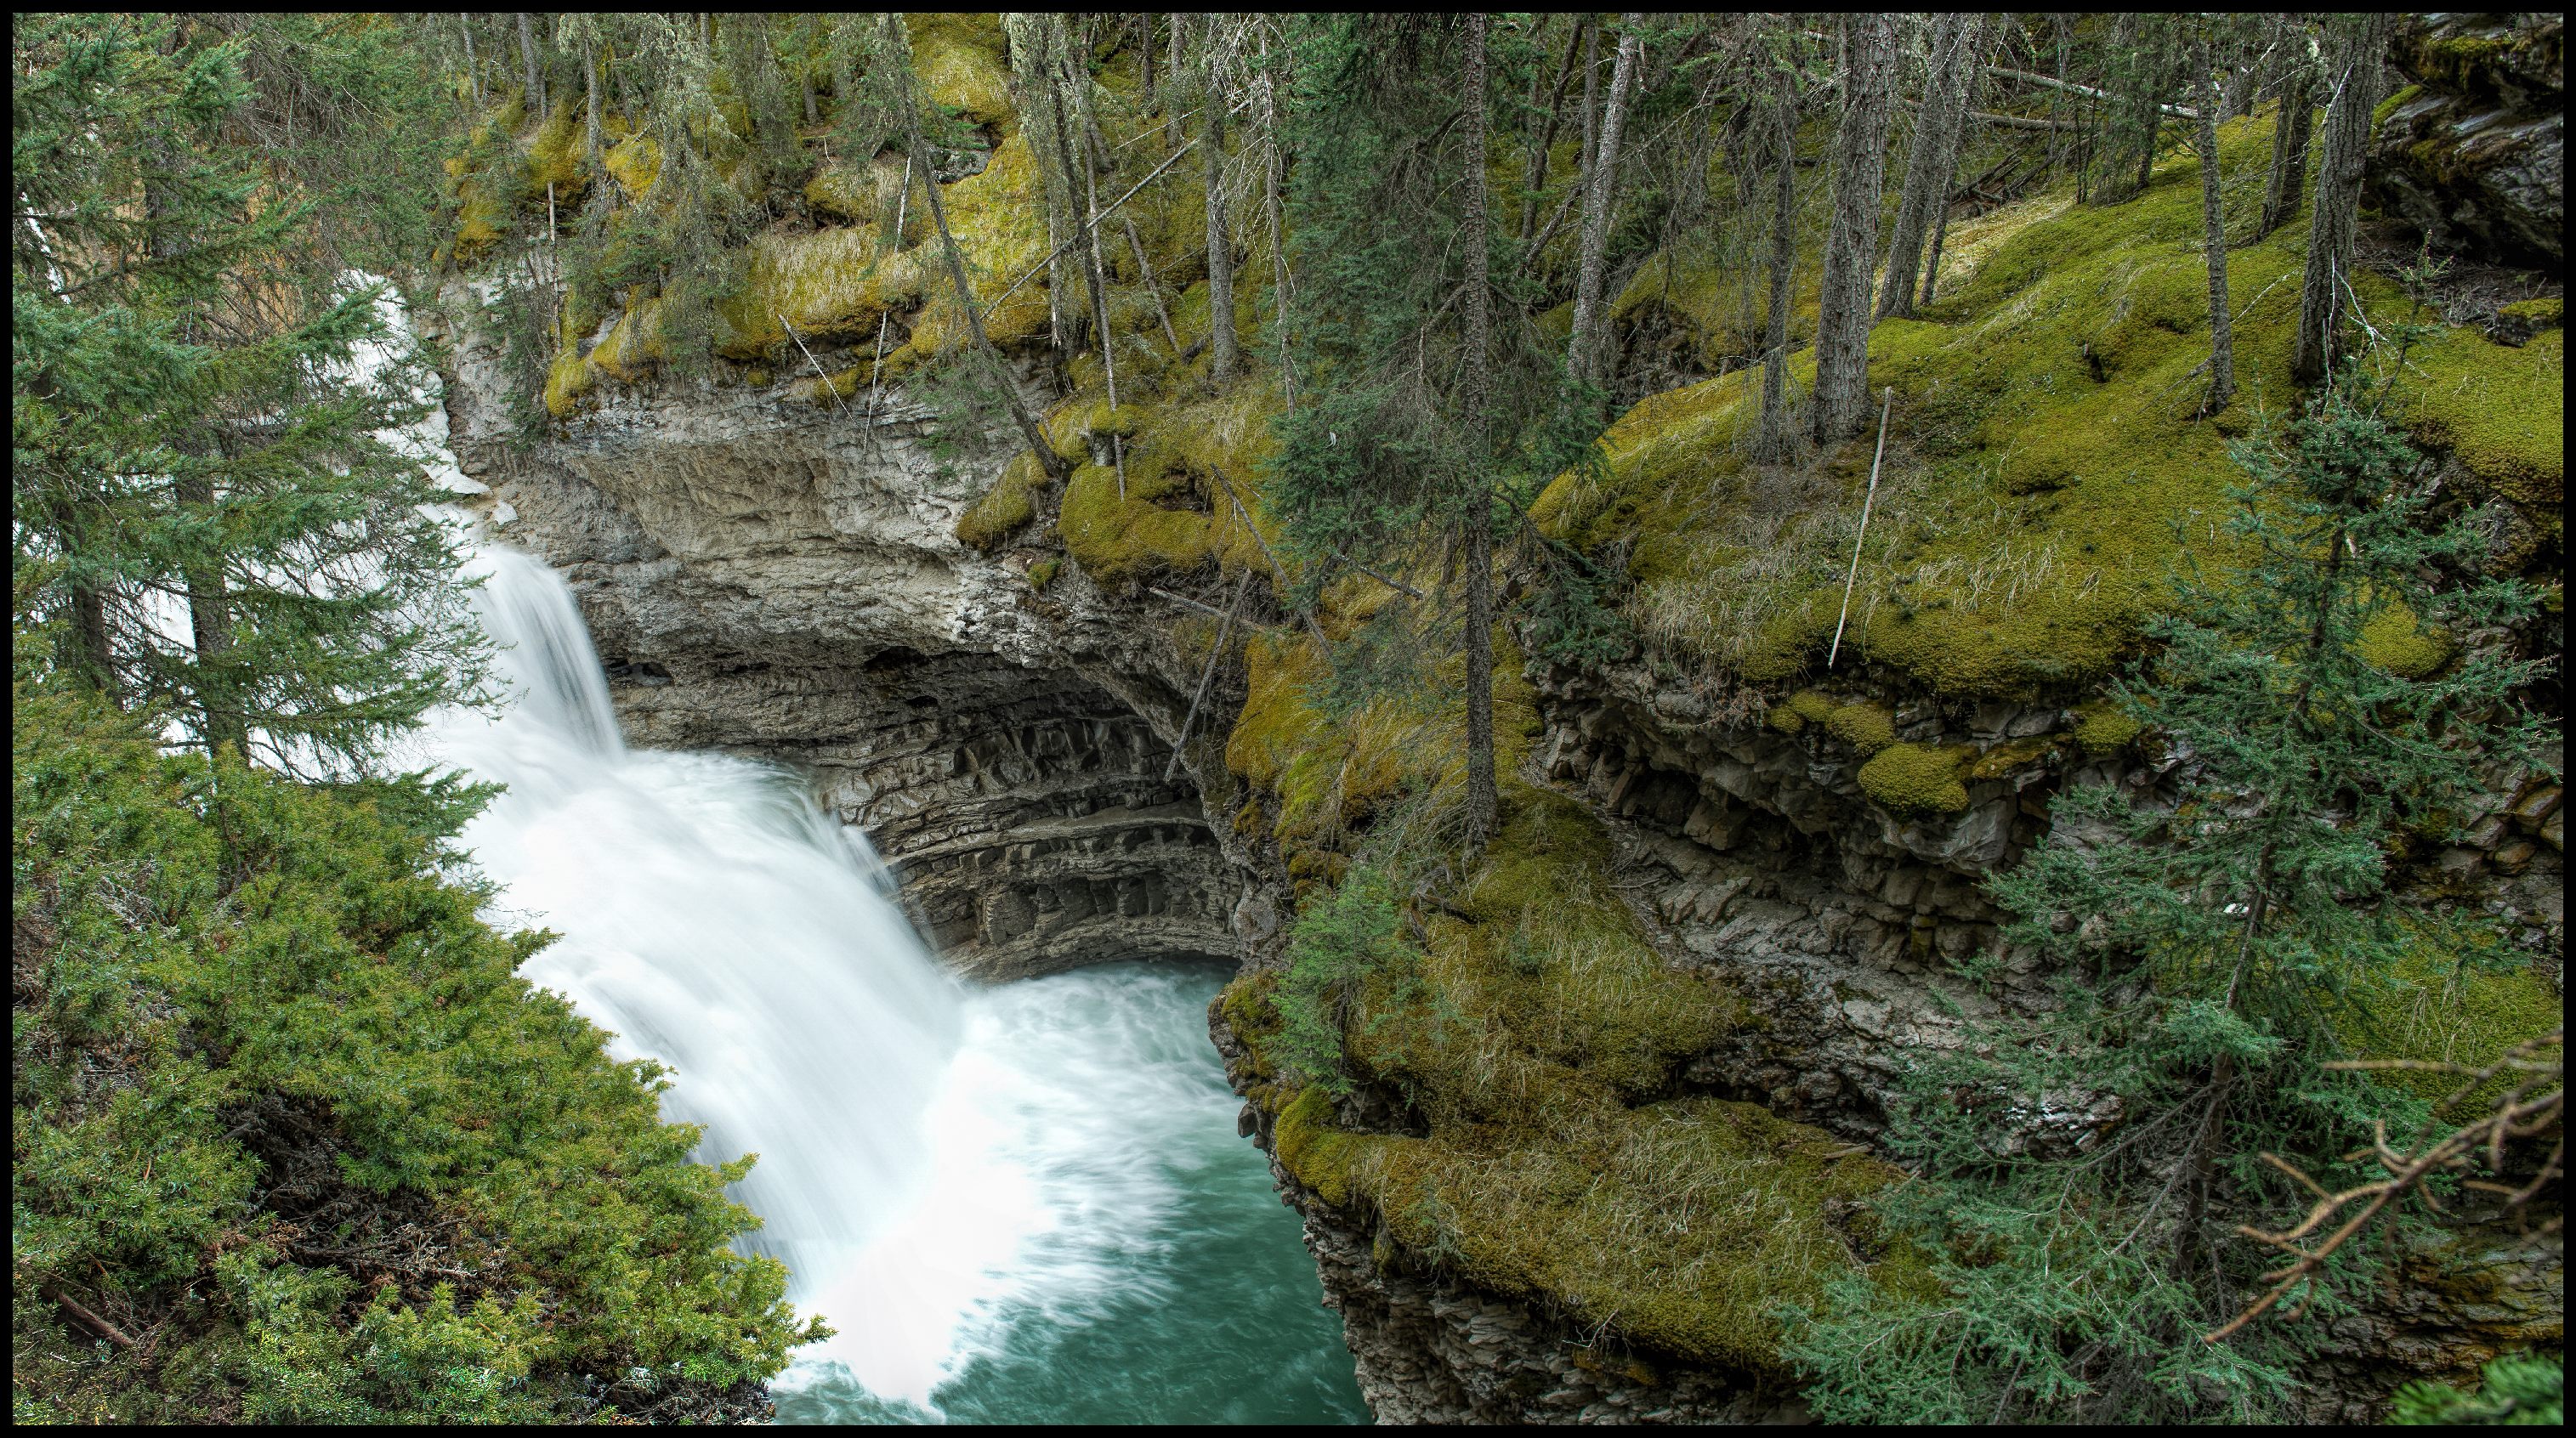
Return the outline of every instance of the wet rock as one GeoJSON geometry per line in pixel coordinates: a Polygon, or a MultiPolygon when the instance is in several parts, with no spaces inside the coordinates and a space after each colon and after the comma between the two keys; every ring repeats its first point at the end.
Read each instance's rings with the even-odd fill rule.
{"type": "Polygon", "coordinates": [[[2490,261],[2555,269],[2563,260],[2563,15],[2538,13],[2412,16],[2402,23],[2389,58],[2417,92],[2389,112],[2378,131],[2367,177],[2371,198],[2383,211],[2429,237],[2436,247],[2490,261]]]}

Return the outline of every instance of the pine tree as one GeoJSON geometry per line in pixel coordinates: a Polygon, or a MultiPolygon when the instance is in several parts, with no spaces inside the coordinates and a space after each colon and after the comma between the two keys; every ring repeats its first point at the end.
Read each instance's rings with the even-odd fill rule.
{"type": "Polygon", "coordinates": [[[1207,280],[1210,288],[1211,383],[1221,387],[1233,381],[1239,365],[1234,307],[1233,264],[1225,183],[1225,113],[1230,100],[1222,76],[1224,17],[1212,12],[1202,15],[1207,41],[1201,58],[1202,152],[1206,205],[1207,280]]]}
{"type": "Polygon", "coordinates": [[[1465,444],[1461,525],[1464,531],[1467,762],[1466,845],[1472,855],[1498,830],[1498,801],[1494,761],[1492,519],[1485,472],[1488,462],[1490,246],[1487,187],[1487,15],[1468,14],[1462,70],[1465,109],[1463,250],[1465,254],[1460,407],[1465,444]]]}
{"type": "Polygon", "coordinates": [[[370,768],[384,739],[478,686],[483,645],[461,601],[455,534],[428,510],[443,498],[417,459],[386,437],[425,409],[422,360],[387,329],[384,285],[355,285],[314,246],[314,208],[285,168],[262,170],[231,143],[230,125],[251,99],[241,42],[191,22],[81,15],[20,22],[12,38],[20,83],[12,128],[24,216],[13,241],[13,560],[35,586],[19,605],[65,619],[62,665],[130,703],[164,711],[202,745],[243,745],[271,763],[309,774],[370,768]],[[358,371],[363,352],[392,351],[372,375],[358,371]],[[184,632],[163,618],[174,602],[191,610],[184,632]]]}

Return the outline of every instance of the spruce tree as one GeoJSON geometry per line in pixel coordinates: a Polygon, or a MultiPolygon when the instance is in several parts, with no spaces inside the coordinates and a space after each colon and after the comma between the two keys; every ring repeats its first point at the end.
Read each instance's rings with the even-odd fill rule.
{"type": "Polygon", "coordinates": [[[243,744],[268,762],[310,774],[372,767],[383,740],[478,686],[483,645],[461,601],[456,533],[430,510],[444,497],[394,432],[427,409],[422,360],[389,325],[386,285],[353,283],[315,247],[314,208],[286,169],[249,160],[233,126],[251,97],[242,41],[190,20],[62,15],[23,20],[14,29],[13,149],[24,217],[13,235],[13,511],[21,610],[65,619],[60,663],[130,703],[162,710],[199,744],[243,744]]]}

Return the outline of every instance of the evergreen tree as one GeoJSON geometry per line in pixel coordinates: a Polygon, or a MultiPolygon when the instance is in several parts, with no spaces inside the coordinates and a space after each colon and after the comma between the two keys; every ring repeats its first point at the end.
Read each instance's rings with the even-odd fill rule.
{"type": "Polygon", "coordinates": [[[384,284],[353,284],[314,244],[314,207],[289,172],[249,162],[231,127],[251,97],[242,41],[187,21],[67,15],[23,20],[14,29],[13,153],[22,213],[13,237],[13,561],[34,582],[21,607],[66,618],[61,664],[129,703],[163,709],[199,744],[247,744],[270,762],[313,773],[370,765],[383,740],[478,686],[482,643],[460,600],[455,533],[429,510],[443,495],[393,432],[426,409],[422,361],[388,327],[384,284]]]}

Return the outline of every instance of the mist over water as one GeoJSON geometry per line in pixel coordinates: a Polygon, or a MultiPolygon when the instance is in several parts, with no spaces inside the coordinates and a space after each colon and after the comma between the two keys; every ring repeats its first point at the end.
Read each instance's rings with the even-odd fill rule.
{"type": "Polygon", "coordinates": [[[767,1221],[746,1243],[788,1263],[793,1301],[837,1329],[776,1385],[785,1421],[1365,1421],[1337,1324],[1259,1153],[1233,1133],[1234,1100],[1206,1036],[1205,1007],[1225,978],[1221,970],[1124,963],[992,989],[966,990],[937,967],[903,916],[864,837],[821,814],[792,773],[728,756],[626,750],[584,624],[561,578],[532,557],[487,545],[479,606],[516,699],[497,721],[454,714],[430,736],[437,757],[508,787],[463,836],[484,873],[505,886],[492,916],[564,935],[522,970],[613,1033],[612,1053],[666,1065],[665,1117],[704,1125],[703,1160],[761,1155],[734,1194],[767,1221]]]}

